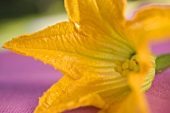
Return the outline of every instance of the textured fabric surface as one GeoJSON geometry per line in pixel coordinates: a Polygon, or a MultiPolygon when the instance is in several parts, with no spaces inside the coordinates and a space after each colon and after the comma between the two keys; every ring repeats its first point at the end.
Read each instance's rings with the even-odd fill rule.
{"type": "MultiPolygon", "coordinates": [[[[32,113],[38,103],[38,99],[53,83],[58,81],[62,74],[54,69],[48,65],[44,65],[43,63],[39,61],[35,61],[33,58],[25,57],[8,52],[9,53],[1,53],[0,56],[0,113],[32,113]]],[[[156,75],[155,79],[152,86],[146,93],[152,113],[170,113],[170,106],[169,108],[170,102],[170,68],[165,71],[156,75]]],[[[152,51],[157,55],[164,53],[170,53],[170,41],[166,41],[161,44],[154,44],[152,47],[152,51]]],[[[84,107],[86,108],[81,108],[74,110],[68,111],[65,113],[96,113],[98,109],[93,107],[84,107]]]]}

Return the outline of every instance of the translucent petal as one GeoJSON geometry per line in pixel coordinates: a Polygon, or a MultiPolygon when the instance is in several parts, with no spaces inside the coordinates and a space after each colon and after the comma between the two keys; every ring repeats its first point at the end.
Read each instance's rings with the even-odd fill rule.
{"type": "Polygon", "coordinates": [[[142,42],[143,41],[148,41],[162,38],[166,38],[170,36],[170,12],[170,6],[162,5],[153,5],[151,6],[147,6],[143,7],[138,10],[137,11],[132,20],[127,21],[127,28],[129,28],[129,32],[131,32],[131,38],[137,42],[138,44],[142,42]]]}
{"type": "Polygon", "coordinates": [[[142,92],[138,91],[133,91],[129,93],[126,97],[127,98],[122,99],[122,102],[118,102],[120,103],[110,105],[106,110],[102,110],[98,113],[114,113],[112,112],[117,113],[147,113],[151,112],[149,111],[147,103],[145,97],[142,92]]]}

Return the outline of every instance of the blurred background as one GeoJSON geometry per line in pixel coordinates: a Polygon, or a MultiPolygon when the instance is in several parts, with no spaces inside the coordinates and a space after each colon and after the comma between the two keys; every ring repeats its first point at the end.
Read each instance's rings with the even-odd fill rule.
{"type": "MultiPolygon", "coordinates": [[[[48,26],[56,23],[61,21],[68,20],[64,6],[64,0],[0,0],[0,46],[0,51],[2,51],[2,44],[8,40],[12,39],[12,38],[22,34],[35,32],[48,26]]],[[[151,3],[170,3],[170,0],[128,0],[128,2],[129,2],[127,7],[126,14],[127,17],[131,15],[136,8],[143,5],[151,3]]]]}

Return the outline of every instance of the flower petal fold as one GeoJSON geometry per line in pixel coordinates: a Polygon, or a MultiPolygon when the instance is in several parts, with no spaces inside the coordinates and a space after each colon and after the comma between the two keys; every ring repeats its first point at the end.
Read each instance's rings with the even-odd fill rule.
{"type": "Polygon", "coordinates": [[[86,1],[80,0],[65,0],[65,4],[66,10],[70,20],[78,25],[80,29],[79,30],[88,34],[89,34],[92,32],[98,32],[98,34],[106,34],[116,40],[118,40],[125,44],[126,45],[130,43],[131,42],[128,42],[124,32],[124,25],[125,21],[124,16],[124,11],[126,3],[126,0],[118,0],[120,1],[114,0],[84,0],[86,1]]]}
{"type": "Polygon", "coordinates": [[[94,106],[103,109],[110,103],[116,102],[129,91],[129,88],[126,79],[122,78],[118,74],[117,77],[111,75],[109,76],[103,76],[91,74],[92,75],[86,76],[85,76],[77,80],[75,80],[66,75],[64,76],[56,83],[46,92],[44,94],[40,99],[39,104],[35,111],[35,113],[57,113],[83,106],[94,106]]]}
{"type": "Polygon", "coordinates": [[[109,24],[114,26],[116,24],[112,24],[117,22],[117,25],[124,21],[125,21],[124,14],[124,12],[126,4],[126,0],[118,0],[120,1],[114,0],[88,0],[84,1],[80,0],[65,0],[65,6],[70,20],[78,24],[82,25],[86,24],[86,22],[90,25],[96,25],[109,24]]]}
{"type": "Polygon", "coordinates": [[[143,7],[138,10],[137,11],[132,20],[127,21],[127,27],[131,33],[131,39],[132,37],[134,41],[139,44],[140,43],[144,41],[149,41],[155,39],[166,38],[170,36],[170,30],[169,32],[170,26],[170,6],[162,5],[150,5],[152,6],[147,6],[143,7]]]}

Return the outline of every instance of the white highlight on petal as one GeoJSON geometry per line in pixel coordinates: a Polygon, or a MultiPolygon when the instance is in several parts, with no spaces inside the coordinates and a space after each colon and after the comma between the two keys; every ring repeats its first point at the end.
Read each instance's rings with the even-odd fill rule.
{"type": "Polygon", "coordinates": [[[75,23],[74,23],[77,29],[81,29],[80,28],[79,24],[75,23]]]}

